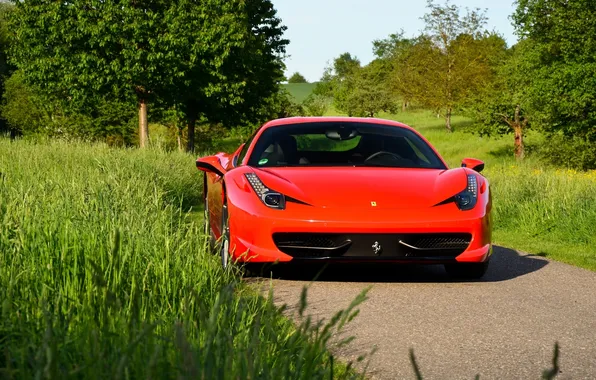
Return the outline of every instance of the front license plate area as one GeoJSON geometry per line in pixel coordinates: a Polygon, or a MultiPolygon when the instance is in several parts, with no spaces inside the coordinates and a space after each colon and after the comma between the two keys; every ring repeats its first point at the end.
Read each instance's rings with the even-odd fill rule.
{"type": "Polygon", "coordinates": [[[358,234],[350,237],[352,244],[347,252],[342,256],[349,257],[364,257],[368,256],[373,257],[403,257],[403,254],[399,248],[398,243],[399,239],[397,235],[372,235],[358,234]]]}

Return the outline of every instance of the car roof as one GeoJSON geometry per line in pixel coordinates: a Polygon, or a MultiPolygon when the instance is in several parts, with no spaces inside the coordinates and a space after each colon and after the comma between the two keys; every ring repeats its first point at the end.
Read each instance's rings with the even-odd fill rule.
{"type": "Polygon", "coordinates": [[[383,125],[399,127],[414,130],[414,129],[407,125],[399,122],[385,119],[375,118],[345,117],[334,117],[291,117],[272,120],[264,124],[262,130],[266,129],[270,127],[275,127],[305,123],[335,122],[360,123],[383,125]]]}

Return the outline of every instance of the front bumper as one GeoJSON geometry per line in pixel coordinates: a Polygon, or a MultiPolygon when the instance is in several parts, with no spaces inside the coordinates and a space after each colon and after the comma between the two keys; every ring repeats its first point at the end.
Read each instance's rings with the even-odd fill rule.
{"type": "Polygon", "coordinates": [[[378,262],[434,264],[460,262],[486,262],[492,253],[490,215],[485,210],[459,211],[455,205],[446,205],[423,211],[419,210],[367,210],[363,212],[352,210],[317,209],[307,206],[290,204],[286,210],[264,210],[260,208],[253,212],[234,207],[230,207],[231,250],[232,257],[239,262],[264,263],[269,262],[378,262]],[[280,233],[344,234],[346,236],[358,236],[359,247],[370,247],[370,251],[348,251],[344,254],[335,254],[300,257],[282,252],[272,236],[280,233]],[[470,234],[469,244],[456,255],[440,255],[435,252],[427,256],[423,252],[415,255],[406,254],[407,250],[400,250],[398,242],[401,236],[433,234],[470,234]],[[374,244],[380,242],[384,245],[381,253],[375,252],[374,244]]]}

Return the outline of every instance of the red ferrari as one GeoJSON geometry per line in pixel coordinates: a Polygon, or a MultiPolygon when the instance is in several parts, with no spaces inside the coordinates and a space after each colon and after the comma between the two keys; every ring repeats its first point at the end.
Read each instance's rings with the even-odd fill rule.
{"type": "Polygon", "coordinates": [[[443,264],[449,274],[456,277],[479,278],[485,274],[492,253],[491,238],[491,197],[488,180],[478,173],[484,168],[484,162],[474,159],[463,159],[461,167],[450,169],[442,158],[426,139],[409,126],[393,121],[368,118],[326,117],[302,117],[273,120],[262,126],[232,154],[221,153],[197,159],[197,168],[205,172],[204,188],[206,231],[217,244],[224,267],[231,261],[249,263],[284,262],[358,262],[443,264]]]}

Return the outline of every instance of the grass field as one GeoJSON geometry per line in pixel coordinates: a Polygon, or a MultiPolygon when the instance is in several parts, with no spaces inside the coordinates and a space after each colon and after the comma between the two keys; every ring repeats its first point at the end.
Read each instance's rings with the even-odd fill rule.
{"type": "Polygon", "coordinates": [[[295,101],[299,103],[303,102],[312,92],[317,83],[291,83],[289,84],[284,84],[283,87],[293,96],[295,101]]]}
{"type": "Polygon", "coordinates": [[[217,258],[206,252],[202,226],[184,211],[201,202],[201,180],[190,155],[152,150],[110,149],[103,145],[25,142],[0,139],[0,300],[2,305],[0,325],[0,378],[96,379],[115,378],[179,378],[282,379],[341,378],[355,375],[344,365],[334,364],[326,348],[333,332],[352,317],[357,302],[348,307],[326,326],[315,325],[305,316],[297,327],[282,315],[270,298],[265,299],[239,280],[235,272],[222,270],[217,258]]]}

